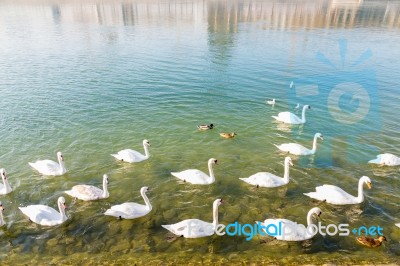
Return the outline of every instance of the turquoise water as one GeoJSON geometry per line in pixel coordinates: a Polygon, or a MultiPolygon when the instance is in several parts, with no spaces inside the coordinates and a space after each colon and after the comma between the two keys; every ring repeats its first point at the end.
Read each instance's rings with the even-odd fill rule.
{"type": "MultiPolygon", "coordinates": [[[[399,168],[384,168],[367,165],[366,161],[378,152],[389,152],[399,155],[398,80],[399,74],[400,6],[397,2],[381,3],[342,4],[330,1],[264,2],[185,1],[47,3],[5,1],[0,4],[0,91],[2,107],[0,114],[0,166],[7,170],[13,192],[0,198],[6,209],[4,213],[7,225],[0,229],[0,259],[6,264],[31,262],[74,263],[128,262],[159,263],[163,260],[178,263],[187,261],[209,263],[271,262],[280,263],[398,263],[400,231],[393,223],[399,222],[399,168]],[[347,39],[346,70],[368,48],[373,56],[361,64],[361,69],[371,69],[375,72],[380,110],[373,116],[382,122],[381,128],[361,135],[359,129],[368,127],[372,121],[363,121],[352,128],[331,127],[316,155],[309,158],[293,157],[295,166],[291,168],[291,182],[286,186],[274,189],[256,189],[238,179],[264,170],[283,175],[283,155],[272,144],[295,141],[308,146],[319,125],[326,125],[326,102],[312,101],[313,109],[307,112],[308,123],[304,126],[287,128],[273,121],[271,116],[294,107],[286,105],[290,81],[304,77],[330,74],[333,68],[318,61],[315,56],[320,51],[336,66],[341,66],[340,40],[347,39]],[[212,221],[211,204],[218,197],[227,201],[219,208],[220,222],[226,224],[234,222],[248,223],[275,217],[287,218],[305,224],[307,211],[316,205],[322,209],[321,223],[348,223],[353,227],[380,225],[389,241],[377,249],[367,249],[356,244],[354,236],[343,237],[319,236],[305,243],[285,243],[258,237],[249,242],[243,237],[212,237],[192,240],[180,239],[170,243],[165,240],[167,233],[160,225],[190,218],[212,221]],[[76,201],[66,196],[69,220],[61,226],[46,228],[29,223],[17,207],[40,203],[55,207],[57,198],[74,185],[84,183],[101,187],[103,173],[110,175],[110,198],[95,202],[76,201]],[[365,192],[365,203],[352,206],[333,206],[313,201],[302,194],[320,184],[335,184],[355,195],[357,181],[363,174],[372,178],[373,188],[365,192]],[[143,202],[138,190],[145,185],[151,188],[152,213],[140,219],[120,221],[102,214],[112,205],[128,201],[143,202]],[[179,183],[169,172],[192,168],[207,171],[207,160],[213,156],[220,162],[215,168],[216,182],[208,187],[179,183]],[[68,173],[60,177],[43,177],[30,169],[27,163],[39,159],[54,159],[57,151],[63,152],[68,173]],[[109,154],[125,148],[143,151],[142,142],[145,138],[151,142],[150,159],[140,164],[128,164],[115,161],[109,154]],[[215,123],[215,129],[203,133],[195,130],[198,123],[215,123]],[[229,140],[220,138],[218,132],[237,132],[237,137],[229,140]],[[276,98],[279,103],[274,107],[264,104],[267,98],[276,98]],[[365,144],[375,147],[372,153],[365,144]]],[[[367,85],[376,82],[372,77],[365,77],[367,85]]]]}

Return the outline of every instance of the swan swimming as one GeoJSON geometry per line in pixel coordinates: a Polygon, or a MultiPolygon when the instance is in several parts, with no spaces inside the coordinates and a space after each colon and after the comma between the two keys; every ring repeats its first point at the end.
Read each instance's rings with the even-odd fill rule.
{"type": "Polygon", "coordinates": [[[57,202],[58,204],[59,212],[52,208],[48,206],[44,205],[31,205],[24,207],[19,207],[23,214],[29,217],[32,222],[45,226],[52,226],[61,224],[67,220],[67,217],[65,213],[66,206],[64,197],[59,197],[57,202]]]}
{"type": "Polygon", "coordinates": [[[275,105],[276,101],[276,99],[274,98],[271,100],[267,100],[266,103],[270,105],[275,105]]]}
{"type": "Polygon", "coordinates": [[[216,199],[213,203],[213,223],[206,222],[198,219],[187,219],[177,223],[173,224],[165,225],[161,226],[177,236],[181,236],[187,238],[196,238],[205,237],[213,235],[218,224],[218,206],[224,201],[221,199],[216,199]]]}
{"type": "Polygon", "coordinates": [[[172,175],[185,182],[191,183],[194,184],[199,184],[206,185],[214,183],[215,179],[215,178],[212,165],[217,164],[217,160],[213,158],[212,158],[208,160],[208,164],[209,172],[210,176],[199,170],[195,169],[190,169],[179,172],[171,172],[171,176],[172,175]]]}
{"type": "Polygon", "coordinates": [[[314,135],[313,142],[313,146],[311,150],[306,148],[303,146],[299,144],[295,143],[286,143],[279,145],[273,145],[275,146],[280,150],[284,152],[290,153],[296,155],[314,155],[317,149],[317,139],[319,139],[323,140],[323,136],[321,133],[317,133],[314,135]]]}
{"type": "Polygon", "coordinates": [[[86,201],[102,199],[107,198],[109,197],[109,193],[107,187],[109,183],[108,175],[104,174],[103,177],[103,190],[94,186],[88,185],[77,185],[73,186],[71,190],[65,191],[65,193],[75,198],[86,201]]]}
{"type": "Polygon", "coordinates": [[[316,187],[316,192],[304,193],[308,197],[322,201],[326,201],[328,203],[336,205],[358,204],[364,202],[363,185],[364,183],[368,186],[369,190],[372,186],[371,180],[368,176],[364,176],[359,179],[358,186],[358,196],[356,197],[349,194],[339,187],[331,185],[325,185],[316,187]]]}
{"type": "Polygon", "coordinates": [[[285,112],[281,112],[277,115],[279,116],[271,116],[278,121],[289,124],[302,124],[306,123],[305,113],[307,109],[311,109],[311,106],[307,105],[304,105],[302,111],[302,117],[301,119],[296,115],[292,113],[287,111],[285,112]]]}
{"type": "MultiPolygon", "coordinates": [[[[302,241],[307,240],[313,238],[317,234],[318,230],[310,230],[313,228],[309,227],[313,224],[312,219],[313,215],[317,215],[319,217],[322,213],[319,207],[314,207],[308,212],[307,217],[307,228],[303,225],[293,221],[285,219],[267,219],[260,224],[268,228],[271,224],[276,228],[281,228],[279,227],[285,228],[291,230],[284,230],[282,235],[273,235],[276,239],[286,241],[302,241]]],[[[269,234],[268,230],[263,229],[265,233],[269,234]]]]}
{"type": "Polygon", "coordinates": [[[121,161],[127,162],[130,163],[140,162],[148,159],[150,156],[148,149],[149,145],[150,147],[150,143],[147,139],[143,140],[143,148],[144,146],[145,155],[142,154],[134,150],[130,149],[125,149],[120,151],[116,154],[112,154],[110,155],[121,161]]]}
{"type": "Polygon", "coordinates": [[[4,168],[1,168],[0,170],[0,174],[2,178],[3,184],[0,183],[0,194],[4,195],[9,193],[12,192],[12,189],[8,182],[8,180],[6,172],[4,168]]]}
{"type": "Polygon", "coordinates": [[[395,166],[400,165],[400,158],[392,154],[388,153],[383,153],[385,154],[381,154],[377,155],[376,159],[371,160],[367,163],[378,164],[382,166],[395,166]]]}
{"type": "Polygon", "coordinates": [[[284,161],[284,174],[283,178],[267,172],[260,172],[253,175],[247,178],[238,178],[241,180],[247,183],[252,185],[256,185],[258,187],[277,187],[285,185],[289,183],[289,165],[294,166],[290,157],[286,157],[284,161]]]}
{"type": "Polygon", "coordinates": [[[64,164],[64,157],[62,153],[61,152],[57,152],[58,163],[55,162],[51,160],[39,160],[33,163],[29,162],[29,165],[40,173],[47,176],[59,176],[65,174],[67,171],[64,164]]]}
{"type": "Polygon", "coordinates": [[[152,210],[152,206],[146,194],[146,193],[150,191],[148,187],[143,187],[140,189],[140,193],[143,199],[144,199],[145,205],[140,204],[132,202],[126,202],[119,205],[114,205],[103,214],[107,215],[112,216],[122,219],[133,219],[141,217],[146,215],[152,210]]]}
{"type": "Polygon", "coordinates": [[[3,216],[3,212],[5,209],[2,203],[0,201],[0,227],[6,224],[5,223],[3,216]]]}

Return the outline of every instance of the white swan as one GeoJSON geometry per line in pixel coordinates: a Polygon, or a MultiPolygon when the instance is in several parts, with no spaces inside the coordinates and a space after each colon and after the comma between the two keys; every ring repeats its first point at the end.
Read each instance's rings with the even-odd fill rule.
{"type": "Polygon", "coordinates": [[[392,154],[386,153],[385,154],[381,154],[377,155],[377,158],[369,161],[368,163],[379,164],[383,166],[383,165],[390,166],[395,166],[400,165],[400,158],[392,154]]]}
{"type": "Polygon", "coordinates": [[[317,147],[317,140],[318,138],[322,140],[323,140],[323,135],[320,133],[316,133],[314,136],[313,142],[313,146],[311,150],[306,148],[303,146],[299,144],[295,143],[286,143],[279,145],[273,145],[275,146],[280,150],[284,152],[290,153],[296,155],[310,155],[315,154],[317,147]]]}
{"type": "Polygon", "coordinates": [[[2,203],[0,203],[0,227],[6,224],[5,223],[3,216],[3,212],[5,209],[2,203]]]}
{"type": "Polygon", "coordinates": [[[283,178],[267,172],[260,172],[253,175],[247,178],[238,178],[243,181],[252,185],[256,185],[258,187],[277,187],[285,185],[289,183],[289,163],[292,167],[293,165],[292,161],[290,157],[286,157],[284,161],[284,174],[283,178]]]}
{"type": "Polygon", "coordinates": [[[186,182],[194,184],[212,184],[215,180],[214,172],[213,171],[212,164],[217,164],[217,160],[213,158],[212,158],[208,160],[208,165],[210,176],[199,170],[195,169],[190,169],[179,172],[171,172],[172,175],[186,182]]]}
{"type": "Polygon", "coordinates": [[[0,183],[0,194],[7,194],[11,192],[12,190],[8,182],[7,176],[4,168],[1,168],[0,170],[0,174],[2,178],[3,184],[0,183]]]}
{"type": "Polygon", "coordinates": [[[294,109],[299,109],[300,108],[300,104],[298,102],[294,109]]]}
{"type": "Polygon", "coordinates": [[[48,206],[44,205],[31,205],[24,207],[19,207],[23,214],[29,217],[32,222],[45,226],[52,226],[61,224],[67,220],[67,217],[65,213],[66,206],[64,197],[58,197],[58,204],[59,212],[52,208],[48,206]]]}
{"type": "Polygon", "coordinates": [[[289,124],[302,124],[306,123],[305,113],[306,109],[311,109],[311,106],[307,105],[304,105],[302,111],[302,117],[301,119],[296,115],[290,112],[281,112],[277,115],[279,116],[271,116],[278,121],[289,124]]]}
{"type": "Polygon", "coordinates": [[[356,204],[362,203],[364,199],[363,188],[364,182],[368,186],[369,190],[372,186],[370,177],[364,176],[359,179],[358,186],[358,196],[356,197],[349,194],[343,190],[339,187],[331,185],[325,185],[316,187],[316,192],[305,193],[303,194],[307,196],[321,201],[325,201],[328,203],[337,205],[356,204]]]}
{"type": "Polygon", "coordinates": [[[222,199],[216,199],[213,203],[213,223],[206,222],[198,219],[187,219],[177,223],[168,225],[162,225],[162,227],[166,229],[172,233],[178,236],[182,236],[186,238],[197,238],[209,236],[213,235],[218,224],[218,206],[223,202],[222,199]]]}
{"type": "Polygon", "coordinates": [[[292,80],[289,86],[291,88],[293,88],[294,82],[292,80]]]}
{"type": "Polygon", "coordinates": [[[400,228],[400,223],[396,223],[395,225],[400,228]]]}
{"type": "Polygon", "coordinates": [[[266,103],[270,105],[275,105],[276,101],[276,99],[274,98],[271,100],[267,100],[266,103]]]}
{"type": "Polygon", "coordinates": [[[147,187],[142,187],[140,190],[141,195],[145,201],[145,205],[140,204],[132,202],[126,202],[119,205],[115,205],[110,208],[111,209],[106,210],[105,215],[107,215],[117,217],[121,219],[131,219],[138,218],[144,216],[149,213],[152,209],[152,206],[146,194],[149,190],[149,188],[147,187]]]}
{"type": "Polygon", "coordinates": [[[111,154],[112,156],[121,161],[123,161],[131,163],[140,162],[145,160],[149,158],[150,156],[148,148],[150,145],[150,143],[147,139],[143,140],[143,148],[144,146],[145,155],[142,154],[134,150],[129,149],[125,149],[120,151],[116,154],[111,154]]]}
{"type": "Polygon", "coordinates": [[[109,193],[107,187],[109,181],[108,177],[105,173],[103,176],[103,190],[94,186],[88,185],[77,185],[73,186],[71,190],[65,191],[65,193],[73,197],[86,201],[101,199],[107,198],[109,197],[109,193]]]}
{"type": "Polygon", "coordinates": [[[34,163],[29,162],[29,165],[40,173],[44,175],[53,176],[57,176],[65,174],[67,171],[64,165],[64,158],[61,152],[57,152],[58,163],[55,162],[51,160],[39,160],[34,163]]]}
{"type": "Polygon", "coordinates": [[[266,219],[261,225],[266,227],[267,230],[263,229],[265,233],[274,237],[279,240],[288,241],[302,241],[310,239],[314,237],[319,230],[311,227],[313,223],[312,220],[313,215],[315,214],[319,217],[322,213],[318,207],[314,207],[308,212],[307,217],[307,227],[301,224],[285,219],[266,219]],[[284,229],[279,234],[276,229],[278,228],[284,229]]]}

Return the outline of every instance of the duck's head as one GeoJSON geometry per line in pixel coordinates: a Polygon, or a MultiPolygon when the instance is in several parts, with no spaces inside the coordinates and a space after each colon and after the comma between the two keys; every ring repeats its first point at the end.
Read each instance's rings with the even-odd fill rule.
{"type": "Polygon", "coordinates": [[[380,236],[378,239],[380,242],[387,241],[386,237],[384,236],[380,236]]]}
{"type": "Polygon", "coordinates": [[[143,145],[146,146],[150,146],[150,142],[146,139],[144,140],[143,141],[143,145]]]}
{"type": "Polygon", "coordinates": [[[212,125],[211,123],[208,127],[211,129],[214,127],[213,123],[212,125]]]}
{"type": "Polygon", "coordinates": [[[361,180],[366,184],[369,189],[373,188],[372,187],[372,183],[371,179],[367,176],[363,176],[362,178],[361,176],[361,180]]]}

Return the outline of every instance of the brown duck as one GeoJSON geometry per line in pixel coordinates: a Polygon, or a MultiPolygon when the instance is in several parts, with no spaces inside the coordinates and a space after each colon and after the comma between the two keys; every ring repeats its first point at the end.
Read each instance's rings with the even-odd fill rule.
{"type": "Polygon", "coordinates": [[[381,246],[381,245],[383,241],[387,241],[385,236],[380,236],[379,238],[375,239],[374,239],[370,237],[356,237],[356,240],[361,244],[370,247],[376,247],[381,246]]]}

